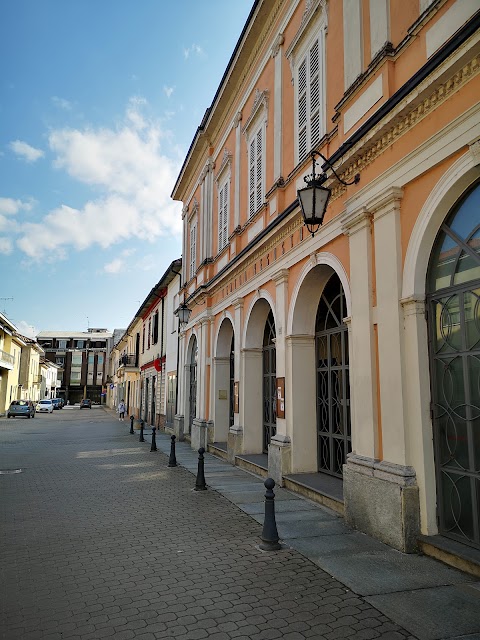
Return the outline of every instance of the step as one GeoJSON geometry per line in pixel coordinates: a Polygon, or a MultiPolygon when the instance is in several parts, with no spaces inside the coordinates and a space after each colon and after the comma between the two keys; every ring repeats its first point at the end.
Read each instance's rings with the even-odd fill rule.
{"type": "Polygon", "coordinates": [[[260,466],[254,462],[245,458],[241,456],[235,456],[235,466],[236,466],[247,471],[263,478],[268,478],[268,469],[262,466],[260,466]]]}
{"type": "Polygon", "coordinates": [[[330,494],[323,490],[316,489],[297,479],[290,477],[284,477],[284,487],[289,490],[301,496],[331,509],[342,516],[344,515],[344,503],[337,495],[330,494]]]}
{"type": "Polygon", "coordinates": [[[211,443],[207,445],[207,452],[221,459],[227,461],[228,459],[228,455],[227,450],[221,446],[218,446],[217,443],[211,443]]]}
{"type": "Polygon", "coordinates": [[[480,550],[478,550],[440,535],[430,536],[422,536],[419,537],[418,542],[421,552],[451,566],[480,578],[480,550]]]}

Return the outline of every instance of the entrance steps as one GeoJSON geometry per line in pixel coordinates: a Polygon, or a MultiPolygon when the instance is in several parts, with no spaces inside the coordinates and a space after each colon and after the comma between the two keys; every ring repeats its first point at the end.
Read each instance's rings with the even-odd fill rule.
{"type": "Polygon", "coordinates": [[[478,550],[440,535],[434,536],[420,536],[418,540],[419,548],[423,554],[434,558],[444,563],[480,578],[480,550],[478,550]]]}

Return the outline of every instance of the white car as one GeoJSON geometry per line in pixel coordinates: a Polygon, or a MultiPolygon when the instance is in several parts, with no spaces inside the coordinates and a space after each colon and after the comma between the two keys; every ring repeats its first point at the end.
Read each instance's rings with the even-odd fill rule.
{"type": "Polygon", "coordinates": [[[38,412],[44,412],[53,413],[53,404],[51,400],[47,399],[48,400],[41,400],[37,403],[36,410],[38,412]]]}

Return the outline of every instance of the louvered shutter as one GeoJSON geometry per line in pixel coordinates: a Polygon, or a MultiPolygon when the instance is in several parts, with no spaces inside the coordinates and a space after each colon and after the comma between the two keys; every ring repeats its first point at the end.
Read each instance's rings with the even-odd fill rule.
{"type": "Polygon", "coordinates": [[[218,206],[218,252],[223,248],[223,217],[224,207],[223,203],[224,195],[224,186],[219,190],[218,201],[219,199],[218,206]]]}
{"type": "Polygon", "coordinates": [[[307,154],[307,75],[307,62],[305,58],[300,65],[298,71],[298,150],[298,154],[300,162],[307,154]]]}
{"type": "Polygon", "coordinates": [[[313,148],[319,141],[321,136],[320,117],[320,71],[319,48],[319,43],[317,39],[309,52],[310,66],[310,75],[309,73],[310,88],[310,148],[313,148]]]}
{"type": "Polygon", "coordinates": [[[256,165],[255,148],[255,138],[250,142],[249,161],[249,217],[253,216],[255,212],[255,169],[256,165]]]}
{"type": "Polygon", "coordinates": [[[262,186],[263,182],[262,178],[263,162],[263,143],[262,145],[263,137],[263,131],[261,127],[257,132],[256,139],[257,144],[256,155],[256,211],[262,206],[263,200],[262,186]]]}
{"type": "Polygon", "coordinates": [[[190,278],[194,277],[196,269],[196,224],[192,224],[190,231],[190,278]]]}

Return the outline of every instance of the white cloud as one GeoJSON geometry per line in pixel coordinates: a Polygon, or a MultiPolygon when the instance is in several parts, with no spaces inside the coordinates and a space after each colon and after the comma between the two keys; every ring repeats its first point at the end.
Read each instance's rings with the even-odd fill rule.
{"type": "Polygon", "coordinates": [[[124,262],[121,258],[116,258],[109,263],[105,264],[104,269],[105,272],[112,274],[114,274],[118,273],[123,270],[124,266],[124,262]]]}
{"type": "Polygon", "coordinates": [[[51,100],[54,105],[59,108],[68,111],[72,109],[72,103],[66,99],[55,96],[52,96],[51,100]]]}
{"type": "MultiPolygon", "coordinates": [[[[2,254],[7,255],[12,253],[13,249],[13,244],[10,238],[4,237],[0,237],[0,254],[2,254]]],[[[1,221],[1,215],[0,218],[0,229],[2,228],[1,221]]]]}
{"type": "Polygon", "coordinates": [[[204,52],[201,46],[194,43],[189,47],[187,48],[184,47],[183,51],[184,57],[187,61],[192,55],[197,55],[199,56],[204,54],[204,52]]]}
{"type": "Polygon", "coordinates": [[[10,143],[9,146],[12,151],[23,159],[28,163],[32,163],[36,161],[40,158],[44,156],[44,152],[41,150],[33,147],[27,143],[19,140],[15,140],[10,143]]]}
{"type": "Polygon", "coordinates": [[[172,96],[172,95],[174,91],[174,87],[172,87],[164,86],[163,89],[164,92],[168,99],[169,98],[172,96]]]}
{"type": "Polygon", "coordinates": [[[17,329],[20,334],[30,338],[35,338],[39,331],[36,327],[23,320],[19,321],[21,322],[16,323],[17,329]]]}
{"type": "Polygon", "coordinates": [[[180,158],[174,160],[163,152],[162,143],[168,139],[168,132],[163,131],[158,123],[144,115],[146,100],[136,97],[128,104],[124,121],[117,129],[109,128],[62,129],[52,131],[49,136],[49,147],[55,155],[54,165],[85,185],[94,187],[99,196],[88,201],[79,209],[63,204],[48,213],[39,223],[23,223],[17,245],[29,258],[38,259],[44,256],[49,259],[60,258],[66,255],[66,248],[71,247],[80,250],[96,245],[107,248],[121,241],[134,238],[153,241],[164,235],[181,235],[180,203],[175,203],[169,198],[182,162],[180,158]]]}
{"type": "Polygon", "coordinates": [[[32,201],[26,202],[16,199],[0,197],[0,214],[11,215],[17,214],[21,210],[28,211],[32,209],[32,201]]]}

